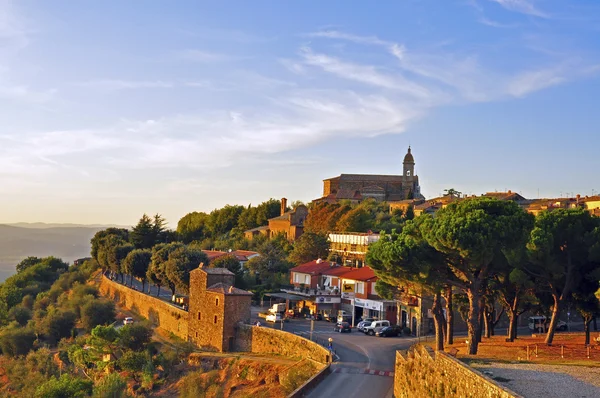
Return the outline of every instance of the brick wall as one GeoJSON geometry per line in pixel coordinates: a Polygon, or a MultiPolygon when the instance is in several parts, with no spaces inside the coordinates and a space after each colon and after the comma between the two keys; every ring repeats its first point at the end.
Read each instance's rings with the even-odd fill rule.
{"type": "Polygon", "coordinates": [[[151,321],[154,325],[187,341],[188,337],[188,313],[164,301],[149,295],[134,290],[114,282],[103,276],[100,285],[100,291],[103,296],[110,298],[121,305],[137,313],[151,321]]]}
{"type": "Polygon", "coordinates": [[[400,351],[396,351],[396,360],[394,386],[394,397],[399,398],[426,397],[497,398],[522,398],[521,396],[499,385],[491,379],[444,352],[434,352],[431,348],[420,345],[414,345],[405,356],[400,351]]]}
{"type": "Polygon", "coordinates": [[[235,347],[236,351],[245,352],[275,354],[290,357],[307,358],[323,364],[329,363],[331,359],[329,350],[311,341],[294,334],[269,328],[252,326],[240,324],[237,329],[237,333],[235,341],[235,347]]]}

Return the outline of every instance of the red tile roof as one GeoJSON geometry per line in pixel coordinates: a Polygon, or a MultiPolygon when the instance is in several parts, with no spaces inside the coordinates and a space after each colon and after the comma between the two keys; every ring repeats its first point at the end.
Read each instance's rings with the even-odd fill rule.
{"type": "Polygon", "coordinates": [[[339,267],[330,268],[330,269],[323,272],[322,271],[322,275],[333,276],[334,276],[338,277],[347,273],[348,273],[355,269],[351,267],[347,267],[337,266],[339,267]]]}
{"type": "Polygon", "coordinates": [[[314,275],[319,275],[324,273],[322,272],[329,270],[334,267],[338,265],[329,261],[322,260],[318,259],[295,267],[290,270],[292,272],[304,273],[314,275]],[[334,265],[332,268],[332,263],[334,265]]]}
{"type": "Polygon", "coordinates": [[[227,254],[226,252],[209,250],[202,250],[208,257],[209,261],[225,255],[227,254]]]}
{"type": "Polygon", "coordinates": [[[359,281],[373,281],[377,279],[377,277],[374,272],[370,267],[364,267],[360,268],[352,268],[352,270],[346,273],[341,276],[345,279],[359,281]]]}

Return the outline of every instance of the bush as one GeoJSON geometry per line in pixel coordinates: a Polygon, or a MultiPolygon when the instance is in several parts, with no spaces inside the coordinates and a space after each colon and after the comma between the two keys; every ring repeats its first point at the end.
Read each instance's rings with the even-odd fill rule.
{"type": "Polygon", "coordinates": [[[115,317],[115,306],[113,302],[102,299],[96,299],[85,304],[81,309],[81,321],[82,325],[87,332],[90,332],[96,325],[104,325],[112,323],[115,317]]]}
{"type": "Polygon", "coordinates": [[[42,348],[37,351],[29,353],[25,360],[25,365],[28,371],[31,373],[37,372],[48,378],[52,376],[58,376],[59,372],[59,369],[55,362],[54,362],[52,354],[48,348],[42,348]]]}
{"type": "Polygon", "coordinates": [[[12,357],[26,355],[33,347],[36,337],[34,331],[29,328],[17,328],[19,329],[9,328],[0,335],[0,348],[5,356],[12,357]]]}
{"type": "Polygon", "coordinates": [[[86,380],[66,374],[62,374],[60,378],[53,377],[49,380],[37,388],[35,395],[36,398],[83,398],[89,396],[92,392],[92,388],[93,384],[91,380],[86,380]]]}
{"type": "Polygon", "coordinates": [[[119,343],[123,348],[128,349],[135,351],[139,351],[143,350],[150,341],[153,331],[148,327],[142,324],[133,324],[122,327],[119,331],[119,343]]]}
{"type": "Polygon", "coordinates": [[[93,398],[125,398],[130,396],[127,392],[127,384],[125,380],[117,373],[111,373],[103,378],[93,389],[93,398]]]}
{"type": "Polygon", "coordinates": [[[179,390],[179,398],[206,398],[208,390],[219,386],[219,374],[217,370],[215,370],[205,373],[202,371],[198,371],[190,373],[182,378],[179,390]]]}
{"type": "MultiPolygon", "coordinates": [[[[10,319],[16,321],[20,326],[25,326],[32,316],[31,310],[21,305],[18,305],[12,308],[11,308],[8,314],[10,319]]],[[[31,297],[30,295],[25,297],[31,297]]]]}

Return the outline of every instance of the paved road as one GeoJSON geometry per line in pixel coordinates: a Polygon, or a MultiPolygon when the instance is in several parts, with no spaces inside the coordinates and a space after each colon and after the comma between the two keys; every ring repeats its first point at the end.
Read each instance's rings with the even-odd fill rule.
{"type": "MultiPolygon", "coordinates": [[[[325,321],[318,321],[314,323],[313,337],[325,342],[329,337],[333,338],[333,345],[339,359],[332,365],[332,373],[325,378],[307,397],[312,398],[326,397],[330,396],[383,398],[392,397],[393,393],[393,375],[396,350],[409,348],[417,339],[400,337],[396,338],[382,338],[368,336],[355,330],[351,333],[340,334],[333,331],[333,324],[325,321]]],[[[299,319],[294,319],[283,324],[283,330],[310,338],[310,321],[299,319]]],[[[281,328],[281,324],[266,323],[263,319],[259,319],[263,327],[281,328]]],[[[259,320],[258,315],[259,309],[254,307],[252,313],[254,321],[259,320]]]]}

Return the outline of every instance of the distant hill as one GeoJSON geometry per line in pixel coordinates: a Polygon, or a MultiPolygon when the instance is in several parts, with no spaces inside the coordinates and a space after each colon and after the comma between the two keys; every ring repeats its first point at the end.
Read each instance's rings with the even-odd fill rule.
{"type": "Polygon", "coordinates": [[[18,223],[10,223],[0,224],[1,225],[5,225],[24,228],[40,229],[57,228],[94,228],[105,229],[110,227],[123,228],[130,228],[130,226],[123,226],[111,224],[103,225],[105,224],[84,224],[62,223],[43,223],[39,222],[33,223],[20,222],[18,223]]]}
{"type": "Polygon", "coordinates": [[[44,223],[42,227],[32,227],[38,223],[26,227],[0,224],[0,282],[15,273],[15,266],[24,258],[31,256],[43,257],[52,255],[70,263],[77,258],[88,257],[90,253],[90,240],[96,232],[108,226],[53,226],[44,223]]]}

